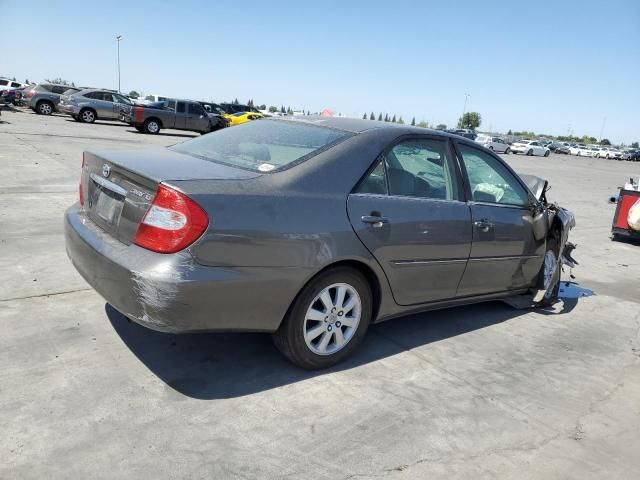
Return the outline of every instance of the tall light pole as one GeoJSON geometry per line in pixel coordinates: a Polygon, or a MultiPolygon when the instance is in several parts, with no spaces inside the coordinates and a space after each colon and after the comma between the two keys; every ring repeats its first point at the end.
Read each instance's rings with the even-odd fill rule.
{"type": "Polygon", "coordinates": [[[465,98],[463,110],[462,114],[461,121],[462,122],[464,118],[464,114],[466,113],[466,109],[467,101],[471,94],[465,93],[465,98]]]}
{"type": "Polygon", "coordinates": [[[120,76],[120,51],[119,46],[121,41],[123,37],[121,35],[117,35],[116,37],[117,45],[117,58],[118,78],[118,92],[121,93],[120,76]]]}
{"type": "Polygon", "coordinates": [[[602,141],[603,133],[605,126],[606,121],[606,117],[604,117],[603,120],[600,133],[599,142],[600,143],[602,141]]]}

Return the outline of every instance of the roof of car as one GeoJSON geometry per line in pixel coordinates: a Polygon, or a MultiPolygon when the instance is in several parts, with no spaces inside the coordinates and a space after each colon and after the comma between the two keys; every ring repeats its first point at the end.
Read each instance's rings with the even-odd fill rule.
{"type": "Polygon", "coordinates": [[[396,123],[343,117],[328,117],[316,115],[308,116],[270,117],[276,121],[282,121],[297,122],[323,126],[342,130],[354,133],[361,133],[368,130],[377,129],[396,129],[400,133],[414,134],[419,133],[426,134],[424,133],[432,134],[459,139],[463,137],[438,130],[436,130],[396,123]]]}

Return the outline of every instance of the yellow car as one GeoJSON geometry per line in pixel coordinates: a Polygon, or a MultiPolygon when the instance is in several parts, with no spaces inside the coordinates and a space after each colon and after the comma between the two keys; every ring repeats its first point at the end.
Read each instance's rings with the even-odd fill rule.
{"type": "Polygon", "coordinates": [[[231,126],[237,125],[258,119],[264,118],[263,114],[252,112],[240,112],[229,115],[224,115],[229,121],[231,126]]]}

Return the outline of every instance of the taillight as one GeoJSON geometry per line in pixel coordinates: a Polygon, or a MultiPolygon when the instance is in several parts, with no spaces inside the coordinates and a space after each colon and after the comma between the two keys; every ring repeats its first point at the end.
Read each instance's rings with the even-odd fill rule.
{"type": "Polygon", "coordinates": [[[79,184],[79,202],[81,206],[84,206],[84,202],[83,181],[83,176],[85,165],[85,160],[84,151],[83,154],[81,166],[81,172],[79,184]]]}
{"type": "Polygon", "coordinates": [[[29,98],[30,98],[35,94],[35,90],[31,90],[27,92],[26,97],[29,98]]]}
{"type": "Polygon", "coordinates": [[[174,253],[184,249],[191,244],[205,232],[209,221],[206,212],[195,202],[186,195],[166,185],[160,184],[151,206],[145,214],[134,237],[134,244],[159,253],[174,253]]]}

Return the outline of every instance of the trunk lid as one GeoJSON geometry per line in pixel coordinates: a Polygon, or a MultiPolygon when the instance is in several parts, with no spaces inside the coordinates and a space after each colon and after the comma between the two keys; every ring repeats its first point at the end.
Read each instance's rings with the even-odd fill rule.
{"type": "Polygon", "coordinates": [[[256,177],[260,174],[230,167],[175,152],[163,148],[159,149],[124,151],[100,151],[84,153],[84,167],[82,171],[81,182],[84,199],[84,209],[91,220],[108,233],[127,245],[132,243],[139,224],[153,200],[159,183],[167,181],[194,180],[242,180],[256,177]]]}

